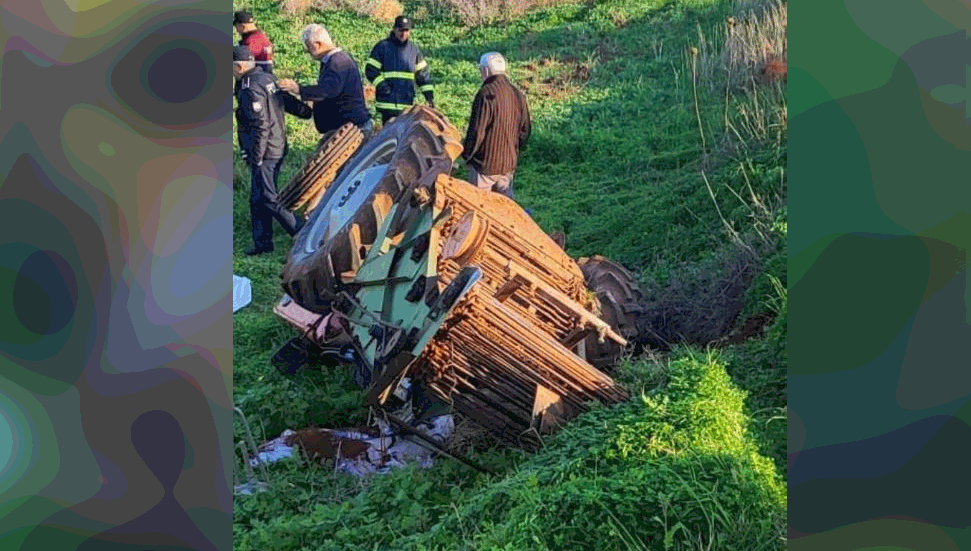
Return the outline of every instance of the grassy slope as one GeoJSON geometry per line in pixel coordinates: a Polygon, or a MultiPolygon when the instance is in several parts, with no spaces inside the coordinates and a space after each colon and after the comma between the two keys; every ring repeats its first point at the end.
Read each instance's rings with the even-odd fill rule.
{"type": "MultiPolygon", "coordinates": [[[[622,380],[637,392],[668,382],[655,398],[589,414],[552,442],[547,451],[530,458],[510,450],[484,450],[475,457],[505,473],[492,480],[453,462],[443,461],[430,473],[400,473],[375,481],[362,493],[358,481],[330,475],[326,470],[274,466],[272,492],[236,501],[235,532],[237,549],[643,549],[692,548],[692,541],[714,539],[718,549],[776,548],[785,513],[783,454],[785,390],[785,315],[764,338],[712,358],[684,348],[669,355],[670,369],[643,359],[624,364],[622,380]]],[[[622,262],[646,278],[661,278],[681,261],[701,261],[729,238],[697,169],[701,146],[683,50],[699,32],[714,33],[726,7],[710,0],[667,2],[606,0],[590,5],[564,6],[527,15],[506,26],[467,29],[438,17],[419,20],[415,34],[437,79],[437,104],[455,125],[464,130],[471,99],[479,83],[475,63],[482,52],[495,49],[507,55],[513,80],[527,88],[535,130],[517,173],[517,197],[545,230],[566,229],[570,254],[602,254],[622,262]]],[[[234,205],[234,273],[253,279],[253,303],[234,316],[234,398],[265,436],[315,423],[331,427],[366,421],[361,395],[345,371],[330,371],[291,381],[278,376],[267,363],[274,350],[293,334],[270,313],[280,294],[277,277],[290,239],[277,227],[277,252],[267,258],[247,259],[241,252],[250,246],[247,177],[237,158],[234,205]]],[[[276,5],[257,1],[249,6],[276,44],[279,75],[309,81],[317,71],[295,37],[310,20],[324,24],[339,44],[361,62],[388,27],[352,14],[332,12],[287,20],[279,17],[276,5]]],[[[776,194],[785,164],[784,143],[745,154],[747,176],[760,197],[776,194]]],[[[743,189],[738,162],[731,162],[707,175],[724,216],[743,231],[752,213],[726,189],[743,189]]],[[[280,180],[285,183],[317,140],[311,123],[290,119],[291,153],[280,180]]],[[[747,312],[779,307],[765,275],[756,284],[747,312]]],[[[719,127],[720,101],[701,95],[703,120],[710,144],[719,127]]],[[[784,240],[769,269],[785,283],[784,240]]],[[[405,3],[413,12],[421,3],[405,3]]]]}

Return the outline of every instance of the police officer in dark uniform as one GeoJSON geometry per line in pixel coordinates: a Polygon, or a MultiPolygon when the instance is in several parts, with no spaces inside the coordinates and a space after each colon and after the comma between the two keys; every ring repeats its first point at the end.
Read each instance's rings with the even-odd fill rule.
{"type": "Polygon", "coordinates": [[[240,148],[251,172],[251,209],[252,229],[255,248],[246,252],[250,256],[274,251],[272,222],[275,217],[285,230],[293,237],[304,224],[294,214],[279,205],[276,186],[282,162],[288,151],[284,117],[286,112],[308,120],[311,116],[311,108],[291,95],[278,89],[275,78],[256,65],[253,53],[244,45],[234,47],[233,57],[234,61],[233,72],[236,79],[235,93],[238,103],[236,111],[237,133],[240,148]]]}
{"type": "Polygon", "coordinates": [[[409,40],[413,22],[407,16],[401,15],[395,19],[393,29],[389,36],[375,45],[366,64],[365,76],[375,86],[376,110],[381,114],[383,123],[398,115],[414,103],[416,85],[423,94],[428,105],[434,107],[434,92],[427,63],[418,47],[409,40]]]}

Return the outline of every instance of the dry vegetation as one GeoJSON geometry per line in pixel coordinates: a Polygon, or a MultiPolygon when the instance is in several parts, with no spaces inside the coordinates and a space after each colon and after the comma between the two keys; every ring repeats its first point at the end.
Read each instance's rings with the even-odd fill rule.
{"type": "Polygon", "coordinates": [[[766,143],[781,143],[787,130],[787,2],[780,0],[747,0],[739,3],[733,15],[726,19],[723,34],[714,40],[706,36],[699,27],[697,47],[690,48],[693,76],[699,93],[721,98],[720,102],[724,107],[722,132],[713,137],[715,141],[714,158],[708,160],[708,169],[736,154],[738,148],[757,148],[766,143]]]}
{"type": "Polygon", "coordinates": [[[734,15],[726,20],[726,30],[722,47],[716,50],[710,46],[704,36],[700,36],[699,71],[702,79],[714,87],[727,87],[734,91],[750,89],[754,83],[763,84],[785,80],[787,71],[787,3],[779,0],[751,0],[740,4],[734,15]]]}
{"type": "Polygon", "coordinates": [[[438,9],[443,9],[457,17],[466,26],[476,26],[499,22],[507,22],[530,11],[566,3],[575,3],[575,1],[565,0],[432,0],[438,9]]]}
{"type": "Polygon", "coordinates": [[[284,0],[280,8],[283,14],[290,16],[303,14],[310,10],[324,11],[329,10],[347,10],[363,16],[369,17],[377,21],[389,23],[393,21],[395,17],[403,13],[404,9],[400,3],[394,0],[284,0]]]}

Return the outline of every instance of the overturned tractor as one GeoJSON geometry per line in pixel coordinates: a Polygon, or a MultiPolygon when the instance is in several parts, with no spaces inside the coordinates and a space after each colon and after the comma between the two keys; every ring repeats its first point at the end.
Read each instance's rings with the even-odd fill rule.
{"type": "Polygon", "coordinates": [[[276,353],[277,366],[290,373],[320,354],[354,365],[355,380],[366,390],[369,404],[380,407],[411,394],[466,414],[505,438],[531,447],[537,434],[550,430],[584,410],[588,401],[611,403],[625,400],[628,394],[602,370],[614,362],[637,331],[633,318],[642,296],[630,274],[618,265],[600,257],[575,261],[513,201],[449,176],[461,149],[459,132],[433,109],[417,106],[393,120],[360,147],[349,127],[327,137],[289,188],[293,204],[308,205],[308,223],[297,236],[281,276],[286,295],[274,310],[303,334],[276,353]],[[332,165],[311,166],[322,158],[349,159],[338,172],[332,165]]]}

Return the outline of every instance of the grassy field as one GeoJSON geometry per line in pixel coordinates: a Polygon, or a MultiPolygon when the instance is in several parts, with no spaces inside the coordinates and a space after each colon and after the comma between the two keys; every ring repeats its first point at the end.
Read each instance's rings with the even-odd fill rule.
{"type": "MultiPolygon", "coordinates": [[[[601,254],[627,265],[644,284],[658,313],[672,312],[666,334],[686,334],[722,315],[739,320],[768,311],[776,315],[761,337],[718,349],[704,346],[704,331],[695,331],[695,344],[629,357],[615,375],[636,397],[622,406],[597,409],[572,422],[535,456],[481,442],[465,451],[499,473],[488,477],[455,461],[441,460],[429,471],[406,470],[366,481],[336,475],[326,466],[308,467],[286,462],[272,466],[269,492],[235,499],[234,547],[241,550],[475,549],[494,550],[784,549],[786,509],[786,145],[784,80],[741,86],[745,57],[733,41],[748,9],[770,3],[703,0],[605,0],[554,5],[490,25],[466,26],[442,0],[403,3],[417,23],[412,35],[430,61],[439,109],[463,132],[479,80],[476,65],[479,55],[493,49],[507,56],[511,78],[527,92],[535,129],[516,174],[517,199],[546,231],[563,230],[573,257],[601,254]],[[703,310],[731,293],[739,294],[738,313],[703,310]],[[725,20],[731,15],[738,22],[734,36],[725,20]]],[[[236,150],[234,189],[234,272],[253,280],[253,303],[234,315],[234,397],[260,438],[311,425],[347,426],[368,421],[361,394],[347,371],[333,369],[289,380],[277,374],[268,359],[294,333],[271,314],[280,295],[279,274],[291,239],[277,226],[276,253],[248,259],[242,252],[251,247],[248,174],[236,150]]],[[[233,2],[236,9],[249,8],[275,44],[278,77],[314,80],[318,67],[304,52],[297,33],[310,21],[324,24],[333,38],[361,64],[391,26],[345,8],[283,16],[278,1],[233,2]]],[[[282,172],[281,187],[296,172],[319,138],[310,122],[289,119],[291,153],[282,172]]]]}

